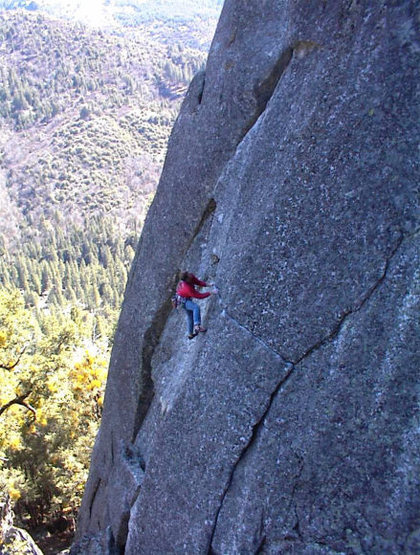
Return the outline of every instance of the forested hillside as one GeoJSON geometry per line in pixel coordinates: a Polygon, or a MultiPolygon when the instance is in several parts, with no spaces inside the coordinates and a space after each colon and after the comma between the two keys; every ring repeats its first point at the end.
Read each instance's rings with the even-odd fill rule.
{"type": "Polygon", "coordinates": [[[0,439],[0,492],[12,499],[18,522],[31,529],[65,516],[68,523],[76,513],[100,416],[110,348],[130,265],[148,207],[153,197],[165,156],[167,139],[191,77],[203,66],[216,21],[216,11],[189,12],[175,23],[168,14],[134,10],[138,17],[128,17],[127,4],[121,3],[113,15],[126,25],[99,30],[74,21],[57,20],[37,10],[34,2],[0,2],[0,439]],[[34,10],[3,10],[18,5],[34,10]]]}
{"type": "Polygon", "coordinates": [[[144,212],[144,199],[155,187],[164,157],[167,138],[186,86],[205,60],[205,52],[174,42],[167,45],[155,39],[156,32],[136,29],[127,37],[92,30],[77,24],[51,20],[39,15],[20,12],[9,12],[0,16],[0,37],[2,64],[0,72],[1,158],[3,177],[12,206],[16,205],[25,218],[36,222],[41,214],[49,217],[58,209],[74,218],[101,211],[119,210],[119,216],[126,222],[144,212]]]}

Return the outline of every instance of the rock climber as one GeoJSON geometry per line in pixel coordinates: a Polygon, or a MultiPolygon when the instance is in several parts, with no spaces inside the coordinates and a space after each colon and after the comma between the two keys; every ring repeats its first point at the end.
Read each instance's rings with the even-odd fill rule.
{"type": "Polygon", "coordinates": [[[208,330],[201,326],[201,316],[200,307],[196,303],[192,301],[192,298],[203,299],[217,293],[216,287],[214,287],[212,292],[207,292],[201,293],[195,289],[195,286],[204,287],[212,287],[213,285],[200,280],[193,274],[189,272],[183,272],[180,277],[180,281],[177,286],[176,293],[179,303],[186,312],[187,318],[188,338],[192,339],[200,333],[204,333],[208,330]]]}

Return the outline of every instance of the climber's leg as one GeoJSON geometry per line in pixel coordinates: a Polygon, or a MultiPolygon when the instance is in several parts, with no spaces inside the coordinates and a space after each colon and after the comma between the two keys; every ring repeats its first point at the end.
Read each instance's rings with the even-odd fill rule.
{"type": "Polygon", "coordinates": [[[187,321],[187,330],[189,335],[193,335],[194,331],[194,327],[193,312],[188,306],[188,303],[191,301],[186,301],[183,305],[183,307],[186,313],[187,321]]]}

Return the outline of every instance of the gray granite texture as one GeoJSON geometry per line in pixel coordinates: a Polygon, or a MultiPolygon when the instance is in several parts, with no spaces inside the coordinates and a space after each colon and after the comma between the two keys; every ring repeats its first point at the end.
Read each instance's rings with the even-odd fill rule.
{"type": "Polygon", "coordinates": [[[420,553],[419,352],[419,295],[418,127],[419,7],[414,1],[258,1],[226,0],[205,71],[194,78],[172,134],[157,195],[150,210],[131,271],[112,354],[102,423],[94,449],[73,553],[179,554],[318,553],[420,553]],[[188,342],[182,313],[171,311],[170,299],[179,270],[186,268],[219,286],[220,294],[200,303],[208,333],[188,342]]]}
{"type": "Polygon", "coordinates": [[[43,553],[29,533],[25,530],[15,526],[13,521],[14,517],[11,507],[11,502],[10,497],[4,494],[4,490],[0,499],[0,555],[10,555],[19,553],[19,555],[43,555],[43,553]]]}

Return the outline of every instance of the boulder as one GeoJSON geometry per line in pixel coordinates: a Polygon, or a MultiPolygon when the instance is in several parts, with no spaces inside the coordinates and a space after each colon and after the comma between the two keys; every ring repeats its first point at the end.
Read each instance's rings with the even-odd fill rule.
{"type": "Polygon", "coordinates": [[[43,555],[43,553],[29,533],[25,530],[13,525],[13,513],[11,508],[11,504],[9,496],[4,496],[0,501],[0,555],[18,554],[21,555],[43,555]]]}

